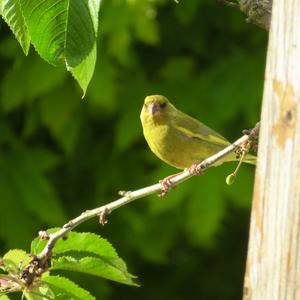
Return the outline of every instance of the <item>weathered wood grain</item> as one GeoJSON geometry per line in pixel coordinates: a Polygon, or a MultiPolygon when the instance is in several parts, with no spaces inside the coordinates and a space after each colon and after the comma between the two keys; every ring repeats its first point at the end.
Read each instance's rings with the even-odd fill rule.
{"type": "Polygon", "coordinates": [[[252,208],[247,262],[244,287],[244,300],[263,300],[300,299],[300,0],[274,0],[268,50],[262,110],[259,149],[252,208]]]}

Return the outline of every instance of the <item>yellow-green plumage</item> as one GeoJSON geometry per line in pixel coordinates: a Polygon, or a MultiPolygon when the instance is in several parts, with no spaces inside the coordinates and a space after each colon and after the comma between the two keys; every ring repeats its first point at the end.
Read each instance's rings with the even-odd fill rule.
{"type": "MultiPolygon", "coordinates": [[[[143,132],[146,140],[152,152],[162,160],[171,165],[180,169],[184,169],[189,167],[193,164],[201,161],[227,147],[230,143],[222,136],[199,121],[180,111],[171,104],[166,97],[159,95],[152,95],[145,98],[144,104],[140,116],[143,128],[143,132]]],[[[232,161],[237,160],[234,153],[231,153],[216,164],[220,164],[226,161],[232,161]]],[[[255,164],[256,157],[247,155],[245,162],[255,164]]]]}

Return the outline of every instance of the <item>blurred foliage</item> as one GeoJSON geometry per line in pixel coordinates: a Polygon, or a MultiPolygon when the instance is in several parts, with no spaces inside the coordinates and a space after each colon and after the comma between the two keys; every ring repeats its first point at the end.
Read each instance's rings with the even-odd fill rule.
{"type": "Polygon", "coordinates": [[[0,0],[0,14],[3,19],[7,23],[23,50],[25,55],[28,55],[31,44],[42,58],[50,64],[57,66],[65,66],[67,71],[69,71],[85,93],[93,74],[95,66],[97,54],[97,41],[98,19],[100,4],[100,0],[76,1],[62,0],[58,1],[54,0],[43,1],[37,0],[0,0]]]}
{"type": "MultiPolygon", "coordinates": [[[[253,126],[259,118],[267,37],[267,32],[244,22],[244,16],[238,11],[209,0],[190,0],[177,3],[167,0],[102,0],[99,23],[98,58],[93,78],[87,91],[86,98],[81,100],[82,93],[70,75],[64,70],[47,65],[31,48],[29,58],[25,56],[4,22],[0,23],[0,200],[1,205],[0,234],[2,253],[11,247],[29,250],[30,242],[39,230],[60,225],[84,211],[116,199],[118,190],[131,190],[154,183],[175,170],[161,162],[150,152],[143,138],[139,116],[144,97],[150,94],[165,94],[178,108],[194,116],[232,140],[240,136],[242,130],[253,126]]],[[[110,216],[108,224],[103,228],[94,220],[82,225],[78,230],[93,231],[101,234],[111,242],[126,261],[130,271],[139,276],[140,288],[127,287],[102,280],[74,275],[73,279],[100,299],[231,299],[241,299],[250,207],[254,170],[252,166],[243,166],[234,184],[227,186],[224,179],[235,169],[235,164],[230,163],[208,170],[201,178],[193,178],[172,191],[166,198],[149,197],[118,210],[110,216]]]]}

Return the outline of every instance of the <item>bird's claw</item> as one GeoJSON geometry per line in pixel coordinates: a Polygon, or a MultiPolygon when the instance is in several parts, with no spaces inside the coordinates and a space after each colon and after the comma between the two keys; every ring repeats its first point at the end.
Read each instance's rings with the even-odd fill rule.
{"type": "Polygon", "coordinates": [[[162,189],[162,190],[160,194],[159,193],[159,197],[163,197],[166,196],[166,195],[171,189],[172,188],[177,186],[170,180],[173,178],[179,174],[181,174],[179,173],[177,174],[176,174],[168,176],[162,180],[159,181],[160,185],[161,183],[162,189]]]}
{"type": "Polygon", "coordinates": [[[172,186],[172,181],[171,183],[170,178],[167,177],[163,179],[158,182],[160,183],[162,187],[162,191],[160,192],[158,196],[161,197],[162,197],[166,196],[169,191],[171,190],[172,186]]]}
{"type": "Polygon", "coordinates": [[[107,216],[109,213],[109,212],[108,208],[105,208],[104,211],[103,209],[99,215],[99,222],[103,227],[107,222],[107,216]]]}
{"type": "Polygon", "coordinates": [[[194,164],[188,169],[190,174],[192,175],[196,175],[199,176],[203,175],[204,169],[207,167],[202,163],[196,163],[194,164]]]}

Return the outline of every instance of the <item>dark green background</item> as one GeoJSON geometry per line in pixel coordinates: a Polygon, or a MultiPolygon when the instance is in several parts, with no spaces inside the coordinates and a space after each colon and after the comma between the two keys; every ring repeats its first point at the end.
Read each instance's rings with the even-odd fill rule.
{"type": "MultiPolygon", "coordinates": [[[[182,110],[193,115],[231,140],[240,136],[242,130],[253,126],[259,118],[267,38],[267,32],[244,21],[245,17],[238,11],[211,0],[189,0],[178,3],[168,0],[106,0],[101,4],[98,45],[98,59],[95,73],[85,99],[81,99],[82,93],[76,83],[66,71],[48,65],[31,49],[29,57],[25,57],[5,23],[0,23],[0,201],[1,208],[0,227],[1,253],[13,247],[29,250],[30,242],[39,230],[61,225],[67,220],[90,208],[96,207],[116,199],[118,190],[131,190],[151,184],[176,170],[159,161],[149,150],[143,138],[139,117],[144,97],[150,94],[164,94],[182,110]]],[[[140,288],[129,287],[88,276],[72,274],[71,278],[94,294],[97,299],[171,299],[175,300],[196,299],[232,300],[241,298],[254,170],[252,166],[243,166],[234,185],[226,186],[225,179],[237,164],[230,163],[207,171],[203,177],[193,178],[162,199],[154,196],[139,200],[114,212],[103,229],[95,219],[80,226],[77,230],[97,232],[106,238],[114,245],[132,273],[139,277],[140,288]]]]}

